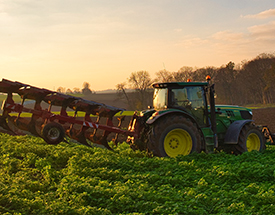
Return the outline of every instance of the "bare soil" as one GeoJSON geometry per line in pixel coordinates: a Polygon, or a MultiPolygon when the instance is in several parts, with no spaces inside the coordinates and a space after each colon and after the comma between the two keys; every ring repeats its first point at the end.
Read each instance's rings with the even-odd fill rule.
{"type": "Polygon", "coordinates": [[[254,120],[256,125],[259,125],[268,126],[268,127],[272,133],[275,133],[275,108],[262,108],[260,109],[254,109],[252,110],[253,114],[253,120],[254,120]]]}

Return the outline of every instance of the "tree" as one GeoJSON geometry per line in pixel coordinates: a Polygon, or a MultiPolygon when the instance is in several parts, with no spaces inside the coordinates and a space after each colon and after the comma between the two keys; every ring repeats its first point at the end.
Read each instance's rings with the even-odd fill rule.
{"type": "Polygon", "coordinates": [[[76,94],[81,94],[81,92],[80,88],[75,88],[77,87],[73,88],[73,93],[76,94]]]}
{"type": "Polygon", "coordinates": [[[231,61],[226,65],[226,68],[229,70],[233,70],[235,66],[235,63],[231,61]]]}
{"type": "Polygon", "coordinates": [[[146,108],[146,101],[148,104],[148,98],[147,93],[148,95],[148,90],[151,88],[152,80],[151,80],[149,72],[145,71],[139,71],[137,72],[132,72],[128,80],[129,84],[131,88],[136,90],[137,93],[138,91],[139,96],[138,98],[139,102],[138,106],[139,110],[140,108],[142,109],[146,108]]]}
{"type": "Polygon", "coordinates": [[[173,78],[173,81],[181,82],[186,81],[192,77],[193,68],[191,67],[183,66],[185,67],[180,68],[177,72],[173,72],[172,74],[173,78]]]}
{"type": "Polygon", "coordinates": [[[241,73],[243,82],[247,83],[246,85],[249,93],[247,94],[253,99],[253,103],[261,103],[265,104],[274,102],[273,101],[273,96],[275,92],[274,93],[273,85],[275,76],[274,71],[275,73],[274,66],[275,61],[275,57],[274,55],[266,54],[260,54],[259,56],[243,65],[242,74],[241,73]]]}
{"type": "Polygon", "coordinates": [[[92,92],[90,88],[90,84],[88,82],[84,82],[83,85],[82,94],[87,95],[91,94],[92,92]]]}
{"type": "Polygon", "coordinates": [[[63,87],[58,87],[57,90],[57,92],[61,93],[65,93],[65,88],[63,87]]]}
{"type": "Polygon", "coordinates": [[[158,82],[172,82],[173,80],[173,76],[171,72],[165,70],[161,70],[158,72],[156,72],[156,77],[155,81],[158,82]]]}
{"type": "Polygon", "coordinates": [[[66,94],[72,94],[73,93],[71,89],[68,88],[66,91],[66,94]]]}
{"type": "Polygon", "coordinates": [[[217,69],[214,67],[203,67],[205,68],[200,68],[193,72],[191,78],[192,81],[206,81],[206,76],[209,75],[214,82],[215,78],[215,77],[217,73],[217,69]]]}
{"type": "MultiPolygon", "coordinates": [[[[275,89],[273,86],[275,82],[275,55],[263,53],[251,60],[245,60],[236,66],[234,62],[230,61],[226,64],[218,68],[214,67],[195,68],[183,66],[176,72],[170,72],[165,70],[161,70],[156,73],[156,82],[187,81],[189,78],[193,81],[205,81],[206,76],[210,75],[211,79],[211,83],[215,84],[215,87],[217,95],[217,103],[230,104],[236,104],[241,105],[263,103],[261,104],[274,103],[275,101],[275,89]]],[[[151,95],[147,97],[149,91],[152,80],[151,80],[148,72],[145,71],[133,72],[128,80],[131,88],[136,90],[137,96],[132,97],[128,96],[131,104],[136,105],[139,103],[139,108],[145,108],[146,99],[152,100],[151,95]],[[138,99],[138,103],[134,101],[138,99]]],[[[121,90],[127,85],[123,84],[117,87],[121,90]]]]}
{"type": "Polygon", "coordinates": [[[119,84],[118,85],[117,83],[116,88],[118,92],[118,94],[119,96],[121,92],[125,97],[127,101],[128,105],[131,110],[133,109],[132,103],[129,98],[125,90],[126,84],[125,82],[119,84]]]}
{"type": "Polygon", "coordinates": [[[235,65],[236,64],[231,61],[225,66],[222,66],[219,68],[215,77],[215,83],[217,91],[221,96],[222,100],[225,102],[233,105],[234,103],[234,98],[237,96],[233,94],[239,88],[234,89],[235,87],[235,82],[236,72],[234,69],[235,65]]]}

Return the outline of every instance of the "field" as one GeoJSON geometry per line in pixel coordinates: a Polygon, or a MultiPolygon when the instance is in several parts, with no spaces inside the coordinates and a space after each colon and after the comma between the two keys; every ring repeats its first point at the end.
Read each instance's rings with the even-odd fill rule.
{"type": "MultiPolygon", "coordinates": [[[[2,104],[2,101],[6,99],[7,98],[7,94],[4,94],[0,93],[0,104],[2,104]]],[[[17,94],[13,96],[14,101],[16,102],[20,102],[20,98],[21,99],[19,95],[17,95],[17,94]]]]}
{"type": "Polygon", "coordinates": [[[272,133],[275,133],[275,108],[273,107],[268,107],[270,108],[253,109],[253,119],[257,125],[267,125],[270,129],[272,133]]]}
{"type": "MultiPolygon", "coordinates": [[[[274,183],[275,175],[275,146],[268,146],[266,151],[246,153],[239,156],[230,155],[222,152],[213,154],[192,154],[188,156],[182,156],[175,158],[157,158],[143,152],[131,150],[126,143],[121,144],[112,151],[96,147],[89,148],[70,142],[70,144],[62,143],[57,146],[47,145],[42,139],[29,136],[11,136],[0,133],[0,214],[275,214],[275,187],[274,183]]],[[[253,118],[258,125],[266,125],[275,133],[275,108],[269,108],[253,109],[253,118]]],[[[102,103],[111,104],[102,95],[97,95],[97,98],[89,98],[102,103]]],[[[123,127],[127,127],[129,117],[126,117],[123,127]]],[[[130,115],[134,112],[125,112],[124,115],[130,115]]],[[[116,105],[114,99],[114,106],[122,107],[120,103],[116,105]]]]}
{"type": "Polygon", "coordinates": [[[7,214],[155,214],[275,214],[275,187],[274,183],[275,169],[275,148],[270,146],[262,153],[257,152],[245,153],[239,156],[221,153],[211,154],[194,154],[173,158],[164,158],[152,157],[145,153],[131,150],[127,144],[121,144],[114,152],[95,147],[90,148],[72,143],[68,144],[62,143],[57,146],[45,144],[42,139],[29,136],[11,136],[0,133],[0,214],[7,214]]]}

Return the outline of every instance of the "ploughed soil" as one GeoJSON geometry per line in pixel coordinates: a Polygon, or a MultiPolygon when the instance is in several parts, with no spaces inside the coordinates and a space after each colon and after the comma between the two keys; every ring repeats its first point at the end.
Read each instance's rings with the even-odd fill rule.
{"type": "Polygon", "coordinates": [[[268,126],[269,130],[270,128],[271,133],[275,133],[275,108],[263,108],[259,109],[254,109],[252,110],[253,114],[253,120],[254,120],[256,125],[259,125],[268,126]]]}

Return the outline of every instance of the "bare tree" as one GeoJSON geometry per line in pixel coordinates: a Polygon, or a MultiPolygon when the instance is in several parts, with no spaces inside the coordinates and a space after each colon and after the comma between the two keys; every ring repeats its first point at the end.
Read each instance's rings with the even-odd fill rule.
{"type": "Polygon", "coordinates": [[[67,90],[63,87],[58,87],[57,90],[57,92],[61,93],[65,93],[65,90],[67,90]]]}
{"type": "Polygon", "coordinates": [[[126,84],[125,82],[119,84],[118,85],[117,83],[116,88],[118,92],[118,94],[119,96],[122,92],[122,95],[124,95],[127,101],[129,107],[132,111],[133,107],[132,102],[130,100],[125,90],[126,84]]]}
{"type": "Polygon", "coordinates": [[[171,82],[173,81],[173,77],[172,73],[166,70],[161,70],[158,72],[156,72],[156,79],[153,81],[158,82],[171,82]]]}
{"type": "Polygon", "coordinates": [[[132,72],[128,80],[129,84],[131,87],[131,88],[136,90],[137,93],[138,91],[139,97],[139,103],[138,108],[142,108],[142,109],[146,107],[145,103],[147,102],[148,98],[147,93],[148,95],[148,90],[151,88],[152,80],[151,80],[149,72],[145,71],[140,71],[136,72],[132,72]]]}
{"type": "Polygon", "coordinates": [[[180,68],[177,72],[173,72],[172,74],[173,78],[173,81],[176,81],[181,82],[186,81],[192,77],[193,68],[191,67],[183,66],[185,67],[180,68]]]}

